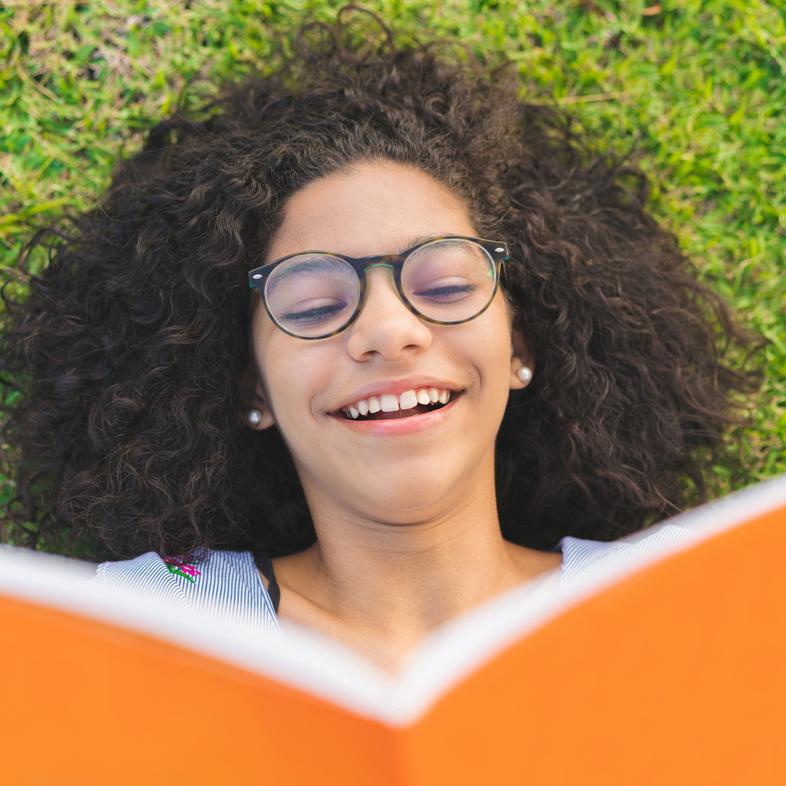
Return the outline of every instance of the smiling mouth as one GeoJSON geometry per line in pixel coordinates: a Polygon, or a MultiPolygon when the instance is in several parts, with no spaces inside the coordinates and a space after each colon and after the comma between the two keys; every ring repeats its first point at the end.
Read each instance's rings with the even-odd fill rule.
{"type": "Polygon", "coordinates": [[[463,395],[464,391],[451,392],[451,398],[445,405],[438,402],[426,405],[422,404],[417,404],[414,408],[396,410],[387,412],[381,411],[364,415],[360,414],[355,418],[341,411],[332,414],[333,416],[355,422],[377,420],[402,419],[436,411],[448,405],[463,395]]]}

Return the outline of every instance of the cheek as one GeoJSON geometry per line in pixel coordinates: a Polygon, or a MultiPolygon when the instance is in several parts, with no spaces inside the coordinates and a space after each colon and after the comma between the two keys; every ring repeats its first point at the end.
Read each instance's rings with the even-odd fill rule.
{"type": "Polygon", "coordinates": [[[302,374],[298,374],[297,352],[287,351],[277,346],[278,342],[274,341],[268,345],[263,353],[262,366],[265,370],[265,378],[272,405],[278,411],[286,408],[287,404],[297,398],[301,389],[307,384],[302,374]]]}
{"type": "Polygon", "coordinates": [[[448,366],[464,371],[461,378],[471,386],[471,397],[467,401],[473,408],[477,424],[483,423],[483,432],[486,436],[486,428],[498,428],[507,405],[510,391],[510,370],[512,346],[506,314],[502,308],[492,310],[493,305],[475,320],[453,329],[446,328],[444,346],[448,351],[450,359],[448,366]]]}
{"type": "Polygon", "coordinates": [[[306,374],[310,367],[300,359],[300,355],[306,348],[298,340],[286,335],[275,326],[261,305],[254,315],[253,325],[254,335],[254,345],[258,366],[261,372],[268,401],[271,405],[277,418],[284,414],[287,402],[298,396],[298,391],[307,386],[306,374]]]}
{"type": "Polygon", "coordinates": [[[508,403],[510,392],[510,375],[512,348],[509,319],[503,304],[496,300],[489,309],[488,319],[480,322],[474,351],[481,377],[481,395],[484,410],[492,422],[498,427],[508,403]]]}
{"type": "Polygon", "coordinates": [[[262,353],[262,367],[266,370],[265,379],[273,412],[280,430],[287,436],[296,438],[298,430],[309,424],[303,419],[320,417],[327,406],[325,397],[330,388],[333,372],[339,361],[327,346],[316,346],[317,342],[301,341],[281,333],[280,337],[275,335],[271,336],[262,353]]]}
{"type": "Polygon", "coordinates": [[[510,320],[499,290],[491,306],[480,317],[475,320],[477,330],[472,344],[483,353],[484,366],[492,366],[506,375],[509,369],[512,350],[510,320]]]}

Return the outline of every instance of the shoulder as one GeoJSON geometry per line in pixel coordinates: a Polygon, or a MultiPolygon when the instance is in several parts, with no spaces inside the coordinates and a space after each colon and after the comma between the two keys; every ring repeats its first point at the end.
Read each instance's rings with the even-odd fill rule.
{"type": "Polygon", "coordinates": [[[149,551],[131,559],[102,562],[97,565],[93,582],[98,585],[109,586],[138,591],[159,598],[173,598],[185,603],[186,597],[175,578],[168,559],[153,551],[149,551]]]}
{"type": "Polygon", "coordinates": [[[161,555],[152,550],[129,560],[109,561],[98,564],[93,581],[96,585],[111,586],[139,591],[155,599],[173,599],[182,605],[220,615],[243,624],[278,629],[272,602],[258,572],[251,551],[206,550],[200,558],[185,562],[178,557],[161,555]]]}
{"type": "Polygon", "coordinates": [[[562,580],[567,581],[581,573],[590,566],[601,561],[611,563],[627,561],[632,557],[656,550],[663,545],[691,540],[696,536],[690,529],[671,524],[653,526],[620,540],[607,542],[575,538],[570,536],[562,538],[560,544],[562,551],[562,580]]]}

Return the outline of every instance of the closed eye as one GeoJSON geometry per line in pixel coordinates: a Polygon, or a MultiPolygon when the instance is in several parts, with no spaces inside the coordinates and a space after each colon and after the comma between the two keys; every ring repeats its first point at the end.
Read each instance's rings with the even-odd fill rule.
{"type": "Polygon", "coordinates": [[[477,287],[473,285],[452,285],[454,286],[449,286],[434,288],[420,292],[414,293],[419,297],[424,296],[434,298],[447,298],[456,295],[466,294],[474,291],[477,287]]]}
{"type": "Polygon", "coordinates": [[[282,315],[283,320],[284,319],[302,323],[307,322],[314,322],[339,312],[345,308],[347,304],[340,304],[338,305],[327,305],[296,312],[289,312],[282,315]]]}

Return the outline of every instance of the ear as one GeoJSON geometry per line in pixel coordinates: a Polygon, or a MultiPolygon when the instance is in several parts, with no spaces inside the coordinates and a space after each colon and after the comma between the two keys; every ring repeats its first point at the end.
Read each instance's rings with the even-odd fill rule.
{"type": "Polygon", "coordinates": [[[520,390],[528,386],[531,382],[531,378],[523,381],[518,375],[519,370],[527,366],[534,376],[535,370],[535,364],[534,357],[530,351],[526,341],[521,332],[517,329],[513,329],[511,334],[512,342],[512,349],[510,371],[510,386],[511,390],[520,390]]]}
{"type": "Polygon", "coordinates": [[[272,410],[267,402],[268,397],[253,360],[242,373],[239,380],[239,396],[240,408],[239,417],[244,425],[255,430],[260,431],[269,428],[276,423],[272,410]],[[258,424],[251,424],[248,420],[248,413],[253,410],[257,410],[263,416],[258,424]]]}

